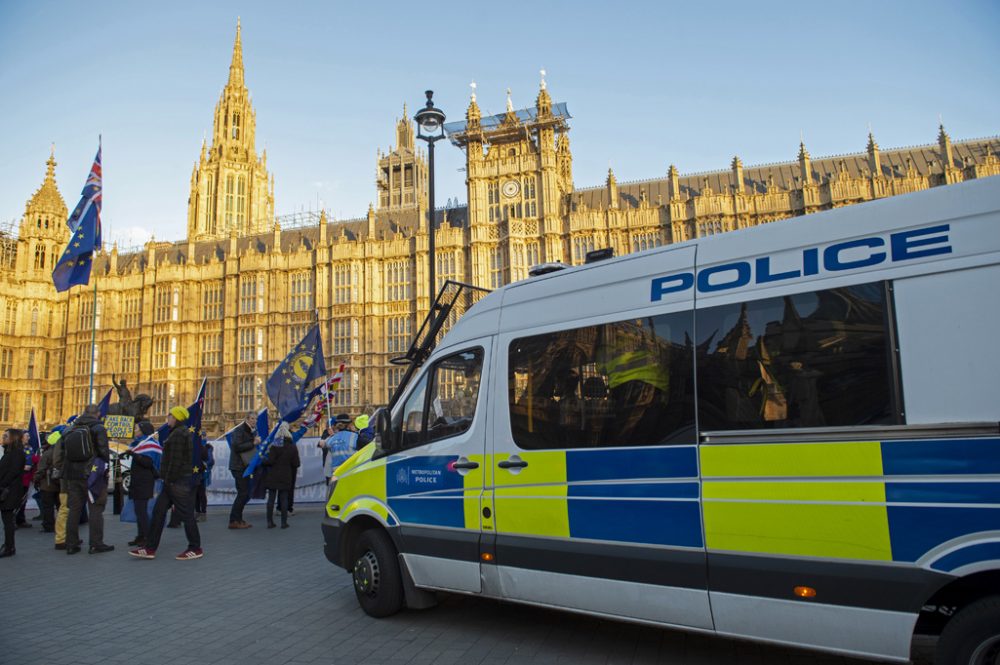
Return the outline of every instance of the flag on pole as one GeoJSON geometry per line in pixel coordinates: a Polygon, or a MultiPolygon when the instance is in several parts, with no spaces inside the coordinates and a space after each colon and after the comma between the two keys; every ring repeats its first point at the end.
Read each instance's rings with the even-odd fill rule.
{"type": "Polygon", "coordinates": [[[278,409],[279,414],[283,419],[301,405],[311,382],[327,374],[326,370],[319,325],[314,325],[298,344],[293,348],[285,359],[278,366],[266,384],[268,396],[278,409]]]}
{"type": "Polygon", "coordinates": [[[81,194],[81,199],[67,221],[71,236],[69,241],[52,274],[53,282],[57,291],[62,292],[75,285],[84,285],[89,283],[94,254],[102,248],[101,222],[100,217],[102,201],[102,181],[101,150],[100,146],[81,194]]]}
{"type": "Polygon", "coordinates": [[[107,392],[98,404],[99,410],[99,418],[103,420],[108,414],[111,399],[112,389],[109,388],[107,392]]]}
{"type": "Polygon", "coordinates": [[[337,385],[342,381],[345,365],[342,363],[333,378],[323,384],[321,387],[320,399],[315,404],[311,413],[302,421],[302,426],[308,428],[315,426],[329,409],[333,402],[336,394],[335,390],[337,385]]]}
{"type": "Polygon", "coordinates": [[[29,458],[34,455],[39,453],[41,444],[40,434],[38,429],[36,417],[34,408],[32,407],[28,428],[29,442],[29,458]]]}

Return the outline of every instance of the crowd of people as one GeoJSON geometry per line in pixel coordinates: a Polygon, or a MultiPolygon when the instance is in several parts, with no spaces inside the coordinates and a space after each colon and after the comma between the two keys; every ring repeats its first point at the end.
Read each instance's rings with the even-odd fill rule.
{"type": "MultiPolygon", "coordinates": [[[[42,532],[54,534],[54,548],[72,555],[82,552],[81,525],[87,524],[89,554],[112,552],[116,547],[104,542],[104,512],[108,499],[111,450],[98,405],[92,404],[70,423],[41,434],[41,448],[35,453],[26,430],[11,428],[2,433],[3,456],[0,460],[0,511],[5,532],[0,558],[16,555],[16,530],[32,528],[24,513],[34,486],[42,532]]],[[[207,490],[215,457],[210,443],[201,447],[200,464],[192,465],[195,450],[186,407],[174,406],[168,413],[164,440],[149,444],[157,438],[153,424],[146,419],[135,423],[133,440],[123,455],[131,458],[128,496],[134,508],[137,532],[128,554],[139,559],[155,559],[165,527],[183,526],[188,546],[174,558],[190,561],[204,556],[198,522],[204,520],[207,509],[207,490]]],[[[282,421],[260,461],[264,470],[262,486],[266,491],[267,528],[278,528],[274,515],[277,510],[282,530],[289,527],[288,515],[294,515],[295,484],[301,462],[297,446],[287,424],[282,421]]],[[[256,414],[252,413],[231,433],[229,467],[237,492],[230,511],[228,529],[246,529],[253,526],[244,519],[244,509],[251,497],[251,478],[243,476],[259,450],[261,438],[255,427],[256,414]]],[[[375,437],[367,415],[338,414],[321,435],[317,447],[321,449],[324,476],[328,484],[336,468],[375,437]]]]}

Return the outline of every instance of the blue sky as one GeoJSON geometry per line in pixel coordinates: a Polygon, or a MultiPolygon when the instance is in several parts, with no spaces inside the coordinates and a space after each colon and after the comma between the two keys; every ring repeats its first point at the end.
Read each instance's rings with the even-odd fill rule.
{"type": "MultiPolygon", "coordinates": [[[[361,216],[374,198],[375,150],[388,147],[405,101],[413,114],[428,87],[450,120],[463,118],[473,78],[483,112],[502,112],[508,85],[518,107],[533,104],[543,66],[553,99],[570,105],[576,187],[602,184],[610,163],[620,182],[662,176],[672,162],[684,173],[727,168],[735,153],[748,165],[795,159],[801,132],[813,157],[864,150],[869,123],[882,148],[933,143],[940,114],[953,140],[1000,134],[1000,2],[768,2],[746,3],[532,1],[427,3],[436,10],[417,11],[413,2],[171,2],[0,2],[0,127],[5,158],[0,163],[0,222],[20,219],[27,199],[41,182],[51,142],[56,143],[57,181],[70,209],[75,205],[101,132],[104,141],[105,225],[123,243],[184,237],[190,173],[227,76],[237,16],[242,17],[246,79],[257,113],[257,147],[267,148],[269,167],[275,175],[277,214],[323,206],[338,218],[361,216]]],[[[461,151],[440,143],[437,200],[466,199],[461,151]]]]}

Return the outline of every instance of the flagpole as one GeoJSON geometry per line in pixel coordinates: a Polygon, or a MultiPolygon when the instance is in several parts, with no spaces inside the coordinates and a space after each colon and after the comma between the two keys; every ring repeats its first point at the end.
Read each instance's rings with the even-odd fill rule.
{"type": "MultiPolygon", "coordinates": [[[[92,402],[95,397],[93,392],[94,384],[94,377],[96,346],[97,295],[97,276],[94,270],[94,262],[96,258],[92,253],[91,260],[91,273],[94,283],[92,310],[92,328],[91,351],[90,373],[88,397],[88,404],[92,402]]],[[[101,190],[101,199],[103,199],[103,159],[101,177],[102,181],[101,190]]],[[[102,135],[99,133],[99,155],[101,154],[102,140],[102,135]]],[[[100,206],[98,209],[98,224],[100,224],[100,206]]]]}
{"type": "MultiPolygon", "coordinates": [[[[324,377],[325,394],[323,398],[325,402],[324,409],[325,413],[324,416],[327,424],[325,429],[329,429],[330,402],[329,374],[328,370],[324,377]]],[[[319,309],[315,307],[314,312],[316,317],[316,321],[315,325],[320,326],[319,313],[319,309]]]]}

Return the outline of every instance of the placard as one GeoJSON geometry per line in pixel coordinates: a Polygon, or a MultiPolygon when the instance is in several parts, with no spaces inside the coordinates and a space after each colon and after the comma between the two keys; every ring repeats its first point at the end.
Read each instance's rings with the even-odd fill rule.
{"type": "Polygon", "coordinates": [[[107,415],[104,420],[104,424],[109,438],[130,439],[133,437],[134,427],[134,417],[125,415],[107,415]]]}

